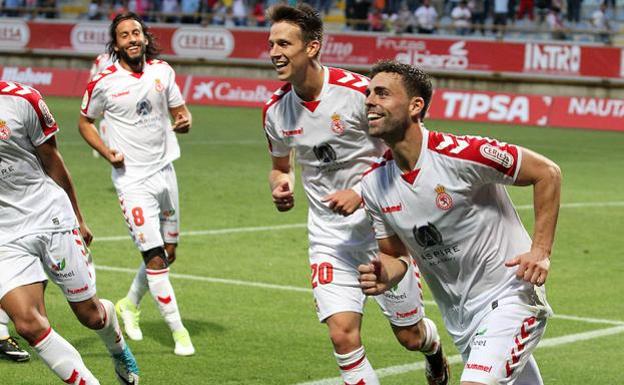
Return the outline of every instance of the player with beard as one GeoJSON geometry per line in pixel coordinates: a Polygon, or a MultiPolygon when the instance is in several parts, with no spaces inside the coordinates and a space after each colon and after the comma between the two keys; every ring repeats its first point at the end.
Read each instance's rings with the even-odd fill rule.
{"type": "MultiPolygon", "coordinates": [[[[269,37],[270,56],[279,79],[288,83],[275,93],[264,109],[264,126],[272,162],[269,178],[273,201],[278,211],[288,211],[294,207],[293,153],[301,166],[303,186],[309,203],[308,218],[309,258],[312,275],[312,284],[318,319],[327,325],[341,375],[345,384],[379,384],[379,379],[366,356],[360,333],[365,297],[359,287],[357,266],[373,259],[378,251],[370,221],[361,207],[360,184],[361,175],[384,151],[383,142],[368,136],[364,103],[367,78],[345,70],[323,66],[319,60],[323,36],[322,20],[317,12],[305,3],[294,7],[279,4],[269,10],[269,18],[272,24],[269,37]]],[[[430,385],[445,385],[449,379],[448,365],[444,356],[435,324],[425,316],[417,268],[407,261],[409,272],[397,286],[375,297],[400,343],[410,350],[424,352],[426,360],[426,378],[430,385]]],[[[382,250],[389,245],[380,244],[382,250]]]]}
{"type": "Polygon", "coordinates": [[[169,266],[176,258],[176,251],[179,235],[179,205],[177,179],[172,162],[181,156],[176,134],[185,134],[191,129],[191,117],[176,83],[174,70],[165,62],[157,59],[159,51],[151,34],[141,18],[134,13],[128,12],[115,17],[110,26],[109,33],[108,53],[117,60],[88,84],[83,100],[79,125],[80,133],[91,147],[112,165],[112,178],[131,237],[142,254],[143,260],[126,297],[117,302],[116,307],[128,336],[135,341],[143,338],[139,323],[139,303],[148,289],[172,333],[175,344],[174,354],[185,356],[195,354],[188,330],[183,326],[174,291],[169,278],[169,266]],[[103,113],[108,125],[108,144],[103,143],[93,122],[103,113]]]}
{"type": "Polygon", "coordinates": [[[431,100],[432,86],[428,75],[416,67],[387,60],[374,65],[366,103],[370,136],[384,140],[390,149],[362,179],[362,193],[366,209],[372,218],[378,243],[393,243],[397,248],[383,250],[379,260],[359,267],[363,291],[370,295],[380,294],[399,281],[406,272],[405,264],[399,258],[406,256],[405,248],[418,265],[441,311],[447,329],[462,356],[464,364],[460,385],[487,385],[494,384],[539,385],[543,384],[533,353],[544,333],[547,321],[552,312],[546,300],[544,284],[548,275],[560,200],[561,172],[556,164],[543,156],[527,149],[488,138],[447,134],[427,130],[422,123],[431,100]],[[524,228],[503,185],[533,186],[535,220],[532,240],[524,228]],[[390,206],[401,210],[387,210],[390,206]]]}

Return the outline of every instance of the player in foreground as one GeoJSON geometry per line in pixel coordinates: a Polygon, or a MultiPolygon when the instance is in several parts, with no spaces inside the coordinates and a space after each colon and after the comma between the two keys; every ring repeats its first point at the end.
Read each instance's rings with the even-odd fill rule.
{"type": "Polygon", "coordinates": [[[85,365],[76,349],[52,330],[47,319],[44,301],[44,286],[47,274],[62,290],[72,309],[82,324],[96,331],[103,341],[112,357],[118,379],[121,384],[138,384],[138,370],[135,360],[121,335],[112,301],[97,298],[94,273],[86,246],[91,242],[92,235],[82,218],[71,179],[56,145],[55,134],[58,130],[58,126],[40,94],[35,90],[17,83],[0,81],[0,155],[0,173],[2,181],[0,185],[0,304],[14,322],[17,332],[28,341],[44,362],[60,379],[70,384],[90,385],[99,383],[85,365]]]}
{"type": "Polygon", "coordinates": [[[378,243],[393,245],[381,251],[380,260],[359,267],[363,292],[370,295],[380,294],[399,281],[406,271],[404,246],[418,265],[442,313],[446,326],[465,362],[461,385],[494,384],[534,385],[543,383],[532,353],[543,335],[547,320],[552,312],[545,298],[544,284],[548,275],[559,205],[561,176],[559,167],[547,158],[526,149],[487,138],[446,134],[428,131],[422,123],[431,100],[432,86],[428,75],[415,67],[390,61],[374,65],[366,103],[370,135],[383,140],[391,149],[362,179],[362,193],[366,208],[373,219],[378,243]],[[534,190],[535,229],[532,240],[524,228],[503,185],[532,186],[534,190]]]}
{"type": "Polygon", "coordinates": [[[126,333],[132,340],[142,340],[142,332],[139,326],[139,303],[148,289],[172,332],[175,343],[174,354],[185,356],[195,353],[188,330],[183,326],[174,291],[169,278],[169,266],[175,259],[179,233],[179,205],[177,179],[172,162],[181,156],[175,133],[186,134],[191,128],[191,117],[176,83],[174,70],[166,62],[156,59],[159,52],[152,36],[139,16],[130,12],[116,16],[111,24],[108,53],[118,61],[94,78],[87,87],[82,104],[79,125],[80,133],[90,146],[112,165],[112,179],[132,238],[142,255],[143,260],[126,297],[117,302],[116,307],[123,321],[126,333]],[[108,145],[102,141],[93,122],[103,113],[108,126],[108,145]],[[168,116],[174,117],[173,127],[168,116]]]}
{"type": "MultiPolygon", "coordinates": [[[[367,358],[361,340],[360,331],[365,297],[359,287],[357,265],[371,261],[378,251],[370,222],[361,208],[360,185],[361,175],[383,151],[382,141],[367,136],[367,123],[364,108],[364,91],[368,82],[366,78],[341,69],[324,67],[319,61],[323,30],[322,22],[317,12],[308,5],[301,4],[296,7],[277,5],[268,11],[272,25],[269,38],[270,56],[279,79],[289,83],[274,94],[265,107],[263,124],[269,143],[272,165],[269,180],[274,203],[279,211],[288,211],[294,207],[292,152],[301,166],[303,184],[308,200],[309,259],[312,271],[312,286],[319,320],[327,324],[342,378],[346,384],[379,384],[378,378],[367,358]]],[[[435,324],[424,316],[417,269],[410,265],[409,272],[394,288],[385,290],[376,297],[398,340],[409,350],[422,351],[426,356],[428,384],[447,384],[449,375],[435,324]]]]}

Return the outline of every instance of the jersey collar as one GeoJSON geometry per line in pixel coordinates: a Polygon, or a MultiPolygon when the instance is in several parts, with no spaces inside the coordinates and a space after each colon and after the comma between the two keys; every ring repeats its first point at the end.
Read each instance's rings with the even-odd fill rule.
{"type": "Polygon", "coordinates": [[[424,155],[428,147],[429,131],[421,124],[422,141],[421,146],[421,151],[417,162],[413,170],[403,173],[396,163],[394,161],[394,166],[403,180],[409,184],[413,186],[422,167],[424,155]]]}
{"type": "Polygon", "coordinates": [[[301,105],[308,110],[313,113],[319,105],[323,99],[327,91],[328,86],[329,82],[329,70],[327,66],[323,66],[323,85],[321,91],[317,100],[311,101],[305,101],[301,99],[293,89],[293,95],[296,101],[301,105]]]}

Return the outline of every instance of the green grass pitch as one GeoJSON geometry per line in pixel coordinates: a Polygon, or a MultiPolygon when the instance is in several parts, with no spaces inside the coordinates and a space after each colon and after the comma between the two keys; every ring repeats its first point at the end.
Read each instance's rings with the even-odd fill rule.
{"type": "MultiPolygon", "coordinates": [[[[278,214],[271,202],[267,179],[270,163],[257,109],[193,107],[194,125],[190,135],[179,136],[183,157],[175,163],[180,187],[182,236],[172,278],[183,317],[198,353],[188,358],[174,356],[172,339],[149,294],[142,303],[143,342],[129,341],[140,365],[143,384],[264,384],[291,385],[314,381],[319,384],[340,383],[325,326],[317,322],[308,280],[305,196],[298,180],[295,210],[278,214]]],[[[548,156],[561,166],[564,176],[561,212],[548,287],[549,300],[559,317],[551,319],[543,343],[535,353],[546,385],[624,384],[624,248],[621,243],[624,224],[624,133],[431,121],[429,129],[494,137],[528,147],[548,156]]],[[[77,131],[79,99],[48,98],[48,103],[60,125],[59,146],[71,172],[86,220],[96,236],[92,247],[97,269],[98,296],[115,301],[125,295],[141,257],[129,239],[110,179],[110,169],[104,160],[94,158],[77,131]]],[[[380,371],[382,384],[423,384],[422,355],[405,351],[397,342],[373,301],[369,301],[362,334],[371,364],[380,371]]],[[[52,326],[78,348],[86,363],[103,384],[116,384],[109,358],[97,335],[78,324],[57,287],[50,285],[45,296],[52,326]]],[[[60,383],[36,356],[27,364],[0,361],[0,384],[55,384],[60,383]]],[[[510,193],[529,232],[532,227],[531,188],[510,188],[510,193]]],[[[427,306],[428,315],[441,326],[440,313],[433,304],[427,306]]],[[[441,333],[448,355],[458,355],[447,334],[441,333]]],[[[458,384],[462,366],[454,363],[452,384],[458,384]]]]}

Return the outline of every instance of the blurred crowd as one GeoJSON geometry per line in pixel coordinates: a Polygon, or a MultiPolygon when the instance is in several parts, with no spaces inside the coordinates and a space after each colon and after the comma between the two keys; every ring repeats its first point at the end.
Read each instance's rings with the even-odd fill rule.
{"type": "MultiPolygon", "coordinates": [[[[593,40],[610,43],[612,34],[617,31],[615,18],[616,12],[615,0],[608,0],[594,8],[582,6],[582,0],[343,0],[338,4],[333,0],[306,0],[326,16],[336,12],[340,8],[344,11],[345,30],[429,34],[488,35],[501,38],[511,31],[531,33],[537,31],[546,31],[552,39],[561,40],[570,39],[575,32],[589,32],[593,40]]],[[[196,24],[232,27],[251,26],[266,27],[265,10],[278,1],[296,2],[296,0],[90,0],[84,17],[93,20],[113,19],[116,14],[129,10],[141,15],[149,22],[196,24]]],[[[54,18],[59,15],[57,0],[1,0],[0,15],[12,17],[35,17],[54,18]]]]}

